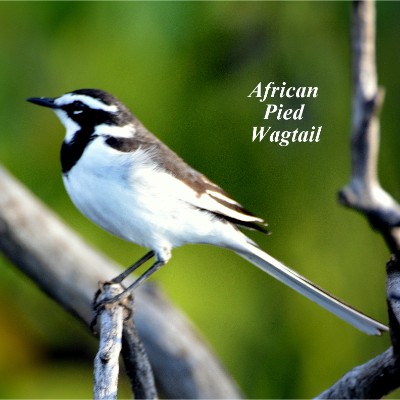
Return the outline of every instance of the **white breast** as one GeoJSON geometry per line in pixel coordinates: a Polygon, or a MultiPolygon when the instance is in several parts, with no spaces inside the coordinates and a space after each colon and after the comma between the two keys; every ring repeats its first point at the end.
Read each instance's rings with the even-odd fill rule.
{"type": "Polygon", "coordinates": [[[193,190],[172,176],[156,168],[146,151],[139,149],[132,153],[122,153],[106,145],[103,138],[97,137],[88,145],[79,161],[64,178],[65,187],[76,207],[87,217],[106,230],[122,238],[154,250],[169,249],[188,243],[209,243],[219,245],[223,237],[218,228],[220,224],[216,224],[212,217],[192,206],[192,201],[196,196],[193,190]],[[215,238],[216,242],[204,238],[215,238]]]}

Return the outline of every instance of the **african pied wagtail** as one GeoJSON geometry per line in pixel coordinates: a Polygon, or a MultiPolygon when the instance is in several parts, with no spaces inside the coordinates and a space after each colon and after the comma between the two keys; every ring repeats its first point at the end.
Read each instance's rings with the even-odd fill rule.
{"type": "Polygon", "coordinates": [[[151,249],[144,257],[112,281],[118,283],[146,261],[155,256],[155,263],[128,288],[127,294],[170,260],[172,248],[188,243],[198,243],[214,245],[232,250],[264,271],[367,334],[377,335],[387,330],[385,326],[350,307],[290,269],[263,251],[237,228],[242,227],[266,232],[264,221],[248,212],[217,185],[188,165],[144,127],[121,102],[107,92],[94,89],[81,89],[63,95],[57,98],[29,98],[30,102],[53,109],[66,128],[66,134],[61,150],[61,158],[63,179],[66,189],[77,208],[87,217],[106,230],[126,240],[151,249]]]}

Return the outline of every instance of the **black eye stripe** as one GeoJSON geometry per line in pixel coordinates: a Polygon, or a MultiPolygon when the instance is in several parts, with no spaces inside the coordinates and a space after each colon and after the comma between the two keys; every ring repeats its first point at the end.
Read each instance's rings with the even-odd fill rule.
{"type": "Polygon", "coordinates": [[[61,107],[69,114],[69,115],[74,114],[77,112],[81,112],[89,109],[89,107],[84,103],[78,100],[77,100],[73,102],[65,105],[61,107]]]}
{"type": "Polygon", "coordinates": [[[87,107],[84,103],[78,100],[76,102],[75,100],[72,104],[75,109],[82,109],[86,107],[87,107]]]}
{"type": "Polygon", "coordinates": [[[80,127],[93,132],[95,127],[102,124],[110,125],[123,126],[129,124],[134,118],[127,108],[115,100],[114,104],[110,101],[104,102],[102,99],[94,97],[94,100],[98,100],[111,109],[96,108],[96,102],[91,103],[89,98],[87,104],[85,100],[77,99],[69,99],[68,103],[60,104],[59,108],[65,112],[71,120],[77,123],[80,127]]]}

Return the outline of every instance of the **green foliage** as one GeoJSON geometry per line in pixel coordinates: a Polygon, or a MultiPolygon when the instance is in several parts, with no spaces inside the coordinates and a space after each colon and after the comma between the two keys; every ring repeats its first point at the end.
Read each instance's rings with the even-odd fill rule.
{"type": "MultiPolygon", "coordinates": [[[[223,187],[250,210],[266,218],[274,235],[267,237],[251,233],[263,248],[317,283],[371,315],[385,322],[384,266],[389,254],[384,244],[361,217],[337,205],[336,192],[349,178],[350,64],[349,38],[350,4],[346,2],[0,2],[0,104],[1,108],[0,161],[85,238],[126,266],[143,254],[145,250],[111,237],[80,215],[71,204],[61,184],[58,155],[64,131],[54,116],[23,101],[30,96],[53,96],[82,87],[98,87],[109,91],[128,104],[143,123],[195,167],[223,187]],[[304,129],[312,125],[323,125],[321,143],[292,144],[285,148],[268,142],[251,143],[253,125],[279,125],[278,121],[263,121],[263,105],[247,96],[259,81],[319,87],[319,98],[307,101],[305,118],[299,125],[304,129]]],[[[224,250],[202,246],[189,246],[175,251],[172,261],[155,278],[198,326],[248,397],[305,398],[318,394],[349,369],[386,349],[389,339],[366,337],[224,250]]],[[[0,258],[0,295],[3,306],[0,312],[0,397],[89,397],[91,393],[91,372],[96,343],[84,329],[6,262],[0,258]]],[[[400,198],[397,125],[399,94],[398,23],[399,3],[378,4],[378,63],[380,80],[388,89],[382,117],[381,179],[387,189],[400,198]]]]}

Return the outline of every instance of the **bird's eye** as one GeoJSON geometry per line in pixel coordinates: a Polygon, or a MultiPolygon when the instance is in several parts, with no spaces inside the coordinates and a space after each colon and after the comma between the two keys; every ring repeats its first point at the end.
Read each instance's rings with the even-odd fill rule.
{"type": "Polygon", "coordinates": [[[79,114],[83,112],[86,106],[83,102],[79,101],[74,101],[73,104],[73,114],[75,115],[79,114]]]}

